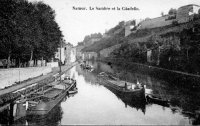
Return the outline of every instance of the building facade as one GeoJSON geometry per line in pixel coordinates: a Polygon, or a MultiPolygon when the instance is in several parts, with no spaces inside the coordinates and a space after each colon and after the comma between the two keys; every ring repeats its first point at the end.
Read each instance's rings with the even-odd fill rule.
{"type": "Polygon", "coordinates": [[[61,48],[58,48],[58,50],[55,54],[55,59],[58,59],[60,61],[61,59],[62,64],[65,64],[65,57],[66,59],[64,51],[64,47],[61,48]],[[61,51],[61,52],[60,53],[60,51],[61,51]],[[61,55],[60,56],[60,54],[61,54],[61,55]]]}
{"type": "Polygon", "coordinates": [[[82,53],[82,59],[85,60],[96,60],[98,55],[97,54],[96,52],[86,52],[82,53]]]}
{"type": "Polygon", "coordinates": [[[189,5],[183,6],[179,8],[178,7],[177,14],[177,19],[178,23],[185,23],[190,21],[193,20],[193,16],[194,14],[198,14],[198,12],[200,8],[200,6],[199,5],[191,4],[189,5]]]}
{"type": "Polygon", "coordinates": [[[63,47],[61,48],[61,52],[60,51],[60,48],[58,48],[58,50],[55,54],[55,58],[59,60],[60,60],[60,53],[61,53],[61,59],[62,64],[66,64],[71,62],[72,58],[71,60],[72,57],[71,56],[73,49],[74,48],[72,44],[68,43],[63,44],[63,47]]]}
{"type": "Polygon", "coordinates": [[[81,50],[85,47],[82,45],[78,45],[74,48],[76,48],[76,59],[82,59],[82,51],[81,50]]]}
{"type": "Polygon", "coordinates": [[[170,25],[175,21],[177,21],[179,23],[185,23],[193,20],[194,16],[194,14],[198,14],[199,10],[200,10],[200,6],[198,5],[192,4],[188,4],[190,5],[186,5],[178,8],[177,13],[172,15],[163,15],[163,16],[151,19],[148,19],[141,21],[139,25],[140,25],[140,29],[145,29],[152,28],[161,27],[165,26],[170,25]]]}
{"type": "Polygon", "coordinates": [[[71,55],[73,47],[73,45],[69,43],[68,43],[64,45],[64,50],[65,60],[65,64],[72,62],[71,61],[71,57],[72,59],[71,55]]]}
{"type": "Polygon", "coordinates": [[[132,29],[136,27],[136,20],[131,20],[133,21],[127,21],[125,24],[125,37],[132,33],[132,29]]]}

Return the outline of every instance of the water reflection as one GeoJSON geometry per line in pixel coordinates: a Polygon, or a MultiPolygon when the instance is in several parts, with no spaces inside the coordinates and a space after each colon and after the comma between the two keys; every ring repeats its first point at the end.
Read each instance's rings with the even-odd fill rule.
{"type": "Polygon", "coordinates": [[[4,109],[2,105],[1,107],[0,116],[0,124],[6,124],[7,125],[12,124],[12,119],[13,121],[9,108],[9,106],[4,109]]]}
{"type": "Polygon", "coordinates": [[[62,118],[63,112],[61,107],[61,103],[64,102],[68,101],[66,100],[68,99],[75,96],[77,93],[76,94],[72,94],[68,95],[65,96],[60,103],[59,103],[46,115],[40,116],[42,115],[34,115],[26,116],[26,108],[24,104],[22,103],[17,103],[13,105],[9,105],[6,107],[1,107],[0,116],[0,124],[4,124],[9,125],[13,124],[20,125],[60,125],[60,122],[62,118]]]}
{"type": "MultiPolygon", "coordinates": [[[[146,74],[140,74],[143,72],[137,71],[138,72],[132,71],[133,72],[128,72],[125,68],[113,65],[112,66],[104,63],[98,62],[93,62],[95,63],[90,63],[96,68],[93,72],[93,75],[91,76],[96,75],[95,76],[102,71],[116,74],[120,79],[125,80],[132,82],[134,82],[138,81],[146,85],[147,89],[151,90],[150,94],[160,97],[164,100],[168,100],[170,101],[170,105],[160,104],[164,109],[163,108],[164,112],[166,108],[170,109],[172,114],[176,114],[177,113],[181,115],[185,118],[185,121],[189,124],[199,124],[200,106],[200,92],[195,90],[193,91],[186,89],[181,89],[172,84],[170,84],[162,80],[157,79],[150,76],[146,74]],[[187,122],[187,118],[190,120],[187,122]]],[[[135,100],[127,99],[126,99],[117,92],[115,90],[109,89],[111,91],[124,102],[124,103],[137,109],[137,104],[139,108],[145,108],[146,102],[144,101],[140,103],[134,102],[133,101],[135,100]]],[[[156,103],[148,103],[149,105],[147,106],[154,106],[152,105],[156,103]]],[[[145,109],[140,109],[143,110],[145,114],[145,109]]],[[[183,120],[180,122],[183,123],[183,120]]],[[[91,73],[87,74],[91,75],[91,73]]],[[[86,77],[89,78],[91,77],[86,77]]]]}
{"type": "MultiPolygon", "coordinates": [[[[47,116],[43,117],[32,116],[19,118],[12,118],[10,113],[10,109],[6,109],[0,112],[0,124],[12,124],[12,119],[16,119],[13,124],[17,124],[23,125],[27,124],[32,125],[49,125],[84,124],[104,124],[143,125],[151,125],[149,124],[158,125],[181,125],[196,124],[200,124],[200,91],[191,91],[187,89],[181,89],[166,82],[152,77],[146,74],[141,74],[140,71],[136,71],[128,72],[125,68],[113,65],[112,66],[99,62],[88,62],[95,68],[92,72],[85,70],[81,69],[80,66],[74,67],[69,71],[65,74],[77,80],[78,93],[73,95],[67,96],[63,99],[63,101],[56,106],[47,116]],[[103,85],[97,81],[97,74],[104,71],[112,73],[117,75],[120,79],[129,81],[130,82],[134,82],[138,81],[146,85],[147,89],[145,93],[153,95],[158,96],[165,100],[170,100],[169,105],[165,105],[146,101],[146,97],[128,97],[111,88],[107,87],[103,85]]],[[[23,109],[20,111],[16,111],[17,115],[23,115],[23,109]]],[[[21,107],[19,106],[16,108],[23,108],[23,105],[21,107]]]]}
{"type": "Polygon", "coordinates": [[[127,94],[122,94],[122,93],[114,89],[109,87],[110,86],[106,86],[107,90],[108,89],[115,94],[118,98],[122,100],[122,101],[125,105],[126,109],[127,107],[127,105],[131,107],[136,109],[137,110],[141,110],[145,115],[146,104],[147,104],[146,102],[145,95],[141,96],[142,95],[137,96],[139,95],[135,95],[134,97],[129,97],[125,95],[127,94]]]}
{"type": "Polygon", "coordinates": [[[33,115],[22,118],[19,119],[14,122],[15,124],[20,125],[60,125],[60,122],[62,118],[63,112],[61,107],[60,104],[56,105],[47,115],[43,116],[39,116],[33,115]]]}
{"type": "Polygon", "coordinates": [[[76,71],[78,71],[78,75],[80,76],[80,75],[84,76],[85,81],[88,83],[96,84],[97,80],[96,75],[98,75],[94,73],[95,70],[91,72],[85,69],[83,69],[80,67],[76,67],[76,71]]]}

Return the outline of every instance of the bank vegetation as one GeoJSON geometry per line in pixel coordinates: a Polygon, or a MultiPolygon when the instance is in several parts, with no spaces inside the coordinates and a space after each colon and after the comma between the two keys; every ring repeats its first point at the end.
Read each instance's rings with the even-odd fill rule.
{"type": "Polygon", "coordinates": [[[54,53],[59,45],[60,41],[63,41],[63,37],[59,27],[55,19],[55,12],[50,6],[45,4],[42,2],[29,2],[26,0],[0,0],[0,25],[1,29],[0,36],[0,59],[7,59],[7,67],[9,67],[11,63],[11,59],[15,59],[17,67],[22,62],[27,62],[33,60],[39,60],[43,59],[47,61],[51,59],[54,55],[54,53]]]}

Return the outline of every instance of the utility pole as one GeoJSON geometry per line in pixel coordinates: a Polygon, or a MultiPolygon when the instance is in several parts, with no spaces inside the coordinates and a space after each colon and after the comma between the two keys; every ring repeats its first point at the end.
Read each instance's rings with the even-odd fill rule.
{"type": "Polygon", "coordinates": [[[60,40],[60,59],[59,63],[60,73],[60,83],[61,81],[61,50],[62,46],[61,43],[62,45],[62,40],[60,40]]]}

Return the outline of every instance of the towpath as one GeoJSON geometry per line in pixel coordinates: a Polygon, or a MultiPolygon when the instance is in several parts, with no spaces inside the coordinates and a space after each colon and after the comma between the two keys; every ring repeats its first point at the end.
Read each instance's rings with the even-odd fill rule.
{"type": "MultiPolygon", "coordinates": [[[[55,67],[57,68],[53,68],[52,71],[53,72],[51,72],[46,75],[36,77],[27,81],[22,82],[21,84],[17,84],[12,86],[5,89],[0,90],[0,95],[6,94],[7,93],[12,92],[27,86],[31,84],[36,83],[46,78],[50,77],[59,72],[59,67],[55,67]]],[[[76,62],[73,63],[69,65],[66,65],[61,67],[62,71],[63,72],[64,72],[70,69],[78,63],[76,62]]]]}

